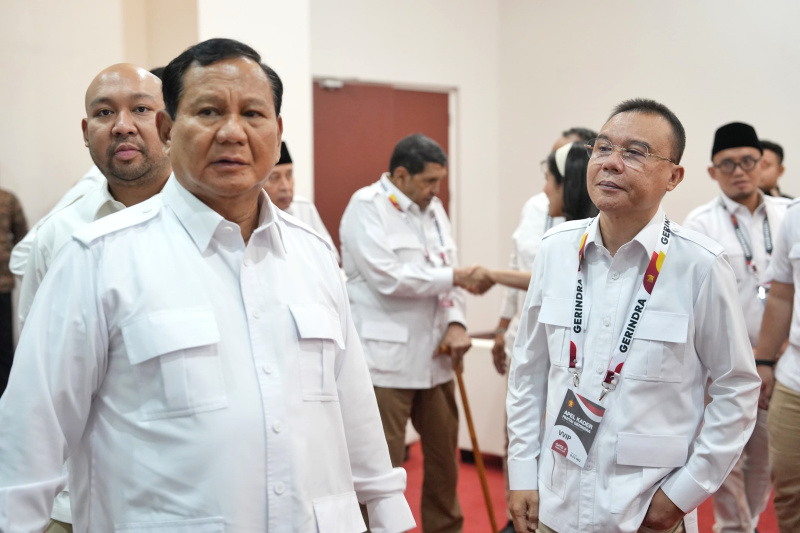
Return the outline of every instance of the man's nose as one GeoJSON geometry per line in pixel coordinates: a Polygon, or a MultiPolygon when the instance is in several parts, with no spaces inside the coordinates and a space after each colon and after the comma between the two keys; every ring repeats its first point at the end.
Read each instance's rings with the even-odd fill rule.
{"type": "Polygon", "coordinates": [[[616,173],[621,173],[624,168],[624,162],[621,153],[621,151],[615,148],[610,155],[603,160],[602,169],[609,172],[616,173]]]}
{"type": "Polygon", "coordinates": [[[234,113],[230,113],[224,117],[224,121],[220,128],[217,131],[216,140],[221,143],[237,143],[241,144],[246,142],[247,138],[242,121],[242,117],[238,114],[234,113]]]}
{"type": "Polygon", "coordinates": [[[137,134],[137,130],[131,113],[126,110],[121,110],[116,116],[112,132],[115,135],[126,136],[137,134]]]}

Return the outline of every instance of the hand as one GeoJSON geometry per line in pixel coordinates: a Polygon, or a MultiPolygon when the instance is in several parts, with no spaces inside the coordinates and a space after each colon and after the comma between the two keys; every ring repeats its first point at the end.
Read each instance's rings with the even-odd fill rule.
{"type": "Polygon", "coordinates": [[[505,375],[507,368],[507,358],[505,348],[505,338],[503,333],[495,335],[494,344],[492,348],[493,362],[497,372],[501,375],[505,375]]]}
{"type": "Polygon", "coordinates": [[[769,407],[774,385],[774,368],[766,365],[757,365],[757,370],[758,374],[761,379],[761,383],[758,403],[758,407],[762,409],[768,409],[769,407]]]}
{"type": "Polygon", "coordinates": [[[466,268],[458,268],[454,269],[454,285],[464,288],[474,294],[482,294],[489,290],[495,284],[490,273],[486,268],[477,265],[466,268]]]}
{"type": "Polygon", "coordinates": [[[534,533],[539,525],[538,517],[539,507],[539,497],[538,490],[512,490],[509,494],[509,508],[516,533],[534,533]]]}
{"type": "Polygon", "coordinates": [[[668,530],[676,525],[686,514],[673,503],[660,487],[655,494],[650,504],[642,525],[655,530],[668,530]]]}
{"type": "Polygon", "coordinates": [[[452,361],[453,369],[459,373],[463,371],[463,356],[471,348],[471,339],[467,333],[463,325],[456,323],[450,323],[439,346],[434,354],[434,357],[441,355],[449,355],[452,361]]]}

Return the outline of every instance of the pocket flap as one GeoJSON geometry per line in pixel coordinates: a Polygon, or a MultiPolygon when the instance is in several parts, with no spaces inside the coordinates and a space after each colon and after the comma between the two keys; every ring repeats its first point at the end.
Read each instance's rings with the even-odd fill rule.
{"type": "Polygon", "coordinates": [[[312,501],[319,533],[359,533],[367,530],[363,519],[355,491],[341,494],[317,498],[312,501]]]}
{"type": "Polygon", "coordinates": [[[150,312],[135,316],[120,327],[130,363],[138,364],[161,355],[181,350],[218,343],[221,339],[213,309],[209,307],[175,308],[150,312]]]}
{"type": "Polygon", "coordinates": [[[389,322],[374,322],[366,321],[362,323],[361,334],[361,338],[364,339],[381,341],[399,343],[407,343],[409,334],[407,326],[400,324],[389,322]]]}
{"type": "MultiPolygon", "coordinates": [[[[573,324],[573,314],[575,302],[572,300],[564,298],[544,297],[540,310],[538,320],[541,323],[570,328],[573,324]]],[[[588,307],[584,307],[583,313],[584,325],[588,317],[588,307]]]]}
{"type": "Polygon", "coordinates": [[[665,467],[675,468],[685,466],[688,455],[688,444],[685,437],[669,435],[648,435],[642,434],[620,433],[617,440],[617,463],[623,465],[660,468],[665,467]]]}
{"type": "Polygon", "coordinates": [[[309,304],[290,304],[289,307],[297,328],[299,337],[303,339],[326,339],[333,340],[341,350],[344,348],[343,336],[337,314],[329,308],[321,304],[307,303],[309,304]]]}
{"type": "Polygon", "coordinates": [[[646,308],[640,322],[637,327],[634,338],[667,342],[683,343],[687,342],[688,334],[689,316],[684,314],[679,314],[649,310],[646,308]]]}
{"type": "Polygon", "coordinates": [[[391,234],[387,236],[387,243],[392,250],[399,249],[422,249],[423,245],[417,237],[411,234],[403,233],[398,233],[396,234],[391,234]]]}
{"type": "Polygon", "coordinates": [[[126,523],[115,525],[114,532],[145,533],[225,533],[225,523],[223,518],[219,517],[213,518],[206,518],[152,522],[126,523]]]}

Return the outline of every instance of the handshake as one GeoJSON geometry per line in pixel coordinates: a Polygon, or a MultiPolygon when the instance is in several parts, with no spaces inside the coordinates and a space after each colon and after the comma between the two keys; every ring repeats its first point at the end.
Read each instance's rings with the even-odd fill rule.
{"type": "Polygon", "coordinates": [[[481,295],[490,289],[495,283],[489,270],[481,266],[474,266],[462,268],[455,268],[453,271],[453,282],[455,286],[461,287],[473,294],[481,295]]]}

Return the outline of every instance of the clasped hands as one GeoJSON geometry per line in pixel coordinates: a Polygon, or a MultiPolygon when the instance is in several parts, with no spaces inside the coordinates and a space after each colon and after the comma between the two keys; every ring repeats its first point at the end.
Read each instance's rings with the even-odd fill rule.
{"type": "Polygon", "coordinates": [[[491,276],[490,271],[484,267],[476,265],[471,267],[457,268],[453,270],[454,285],[465,289],[471,293],[479,295],[484,293],[490,289],[495,283],[491,276]]]}

